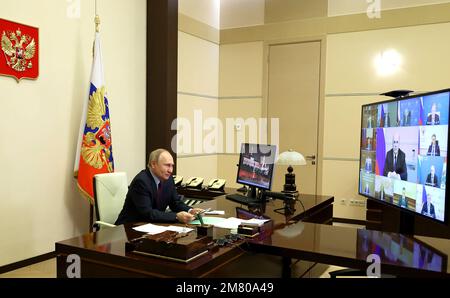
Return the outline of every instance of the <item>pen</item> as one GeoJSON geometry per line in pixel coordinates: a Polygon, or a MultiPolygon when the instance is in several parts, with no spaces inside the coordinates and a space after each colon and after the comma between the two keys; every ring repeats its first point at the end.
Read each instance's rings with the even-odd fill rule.
{"type": "Polygon", "coordinates": [[[198,218],[202,226],[203,225],[204,225],[203,219],[201,213],[204,213],[202,212],[201,212],[197,214],[197,218],[198,218]]]}
{"type": "Polygon", "coordinates": [[[207,212],[211,211],[211,208],[206,208],[208,209],[205,209],[197,213],[198,214],[203,214],[207,212]]]}

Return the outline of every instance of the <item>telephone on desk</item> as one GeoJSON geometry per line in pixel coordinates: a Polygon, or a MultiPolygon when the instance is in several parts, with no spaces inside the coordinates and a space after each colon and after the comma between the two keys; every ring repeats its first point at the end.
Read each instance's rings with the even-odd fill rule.
{"type": "Polygon", "coordinates": [[[177,175],[173,175],[174,182],[175,186],[180,186],[183,180],[183,176],[177,175]]]}
{"type": "Polygon", "coordinates": [[[208,185],[207,189],[212,190],[216,190],[218,191],[223,190],[225,185],[226,181],[225,179],[211,179],[208,185]]]}
{"type": "Polygon", "coordinates": [[[192,177],[188,179],[185,186],[191,188],[198,188],[200,189],[203,183],[204,179],[205,178],[197,177],[192,177]]]}

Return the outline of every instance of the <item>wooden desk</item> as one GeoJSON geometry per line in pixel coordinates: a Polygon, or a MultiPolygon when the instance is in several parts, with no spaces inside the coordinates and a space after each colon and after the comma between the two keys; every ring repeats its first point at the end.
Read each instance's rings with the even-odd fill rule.
{"type": "MultiPolygon", "coordinates": [[[[216,252],[212,253],[186,264],[133,254],[125,252],[125,244],[128,240],[136,238],[143,234],[133,230],[130,225],[105,229],[56,243],[55,248],[57,255],[57,277],[65,277],[67,268],[67,255],[76,254],[81,258],[81,276],[86,277],[137,277],[141,276],[168,277],[203,277],[241,256],[245,252],[237,246],[221,248],[216,252]]],[[[284,225],[288,222],[294,222],[301,218],[319,222],[330,222],[332,215],[332,204],[335,198],[327,196],[299,195],[307,211],[303,212],[303,208],[298,202],[295,206],[295,213],[288,217],[273,211],[284,206],[281,200],[269,201],[266,205],[266,214],[271,217],[276,225],[284,225]]],[[[227,217],[236,215],[236,206],[246,207],[228,200],[222,195],[213,200],[206,201],[196,206],[218,210],[224,210],[227,217]]]]}
{"type": "MultiPolygon", "coordinates": [[[[408,276],[450,277],[448,257],[450,253],[450,240],[430,237],[407,237],[401,234],[328,225],[331,221],[333,197],[299,195],[305,207],[305,213],[299,203],[295,206],[296,212],[288,217],[273,211],[284,205],[280,200],[268,202],[266,206],[266,214],[274,220],[274,230],[264,238],[247,241],[244,249],[282,257],[284,267],[283,277],[290,276],[290,266],[292,258],[365,270],[369,265],[366,261],[368,254],[378,254],[381,262],[381,273],[408,276]]],[[[65,277],[68,264],[66,262],[68,254],[78,254],[81,259],[81,276],[88,277],[206,277],[241,256],[245,252],[237,246],[222,248],[187,264],[147,257],[125,252],[125,241],[141,236],[128,225],[99,231],[56,243],[58,277],[65,277]]],[[[225,210],[227,216],[235,216],[235,208],[239,205],[220,196],[214,200],[206,201],[199,206],[212,208],[218,210],[225,210]]]]}

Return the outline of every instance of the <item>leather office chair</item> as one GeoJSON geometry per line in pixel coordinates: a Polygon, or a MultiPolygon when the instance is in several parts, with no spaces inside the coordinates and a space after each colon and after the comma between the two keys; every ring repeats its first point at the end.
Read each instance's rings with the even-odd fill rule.
{"type": "Polygon", "coordinates": [[[128,189],[128,184],[126,172],[116,172],[114,173],[98,174],[94,176],[94,196],[96,215],[97,220],[94,224],[94,229],[97,230],[103,227],[115,227],[114,223],[123,207],[128,189]]]}

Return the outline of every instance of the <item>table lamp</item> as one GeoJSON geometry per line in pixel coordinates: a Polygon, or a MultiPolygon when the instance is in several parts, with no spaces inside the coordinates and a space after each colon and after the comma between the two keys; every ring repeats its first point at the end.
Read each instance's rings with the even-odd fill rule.
{"type": "Polygon", "coordinates": [[[303,155],[291,149],[290,150],[283,152],[279,155],[276,163],[279,165],[288,165],[287,171],[289,172],[285,174],[285,183],[283,187],[284,192],[297,192],[295,181],[295,175],[293,172],[293,165],[306,165],[306,161],[303,155]]]}

